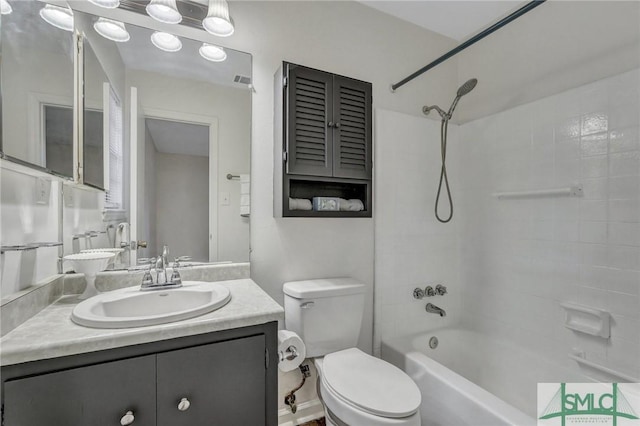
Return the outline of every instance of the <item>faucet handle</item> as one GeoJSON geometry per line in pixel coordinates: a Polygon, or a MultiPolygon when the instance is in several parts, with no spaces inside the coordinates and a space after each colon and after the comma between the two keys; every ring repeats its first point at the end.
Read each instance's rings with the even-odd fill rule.
{"type": "Polygon", "coordinates": [[[424,292],[427,297],[432,297],[436,295],[436,293],[433,288],[432,286],[427,286],[424,292]]]}
{"type": "Polygon", "coordinates": [[[425,292],[420,288],[415,288],[413,292],[413,297],[416,299],[421,299],[425,296],[425,292]]]}
{"type": "Polygon", "coordinates": [[[436,293],[439,295],[443,295],[447,294],[447,290],[446,286],[439,284],[438,284],[435,289],[436,293]]]}

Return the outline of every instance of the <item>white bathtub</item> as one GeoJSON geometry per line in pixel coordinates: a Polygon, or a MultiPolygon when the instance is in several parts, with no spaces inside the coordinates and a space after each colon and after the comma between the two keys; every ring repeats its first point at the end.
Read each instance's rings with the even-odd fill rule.
{"type": "Polygon", "coordinates": [[[463,329],[439,329],[428,333],[391,339],[381,343],[381,357],[407,372],[418,385],[422,393],[422,403],[420,409],[423,426],[464,426],[535,425],[537,382],[557,382],[566,374],[523,349],[483,334],[463,329]],[[429,348],[429,339],[434,336],[438,337],[439,343],[436,349],[429,348]]]}

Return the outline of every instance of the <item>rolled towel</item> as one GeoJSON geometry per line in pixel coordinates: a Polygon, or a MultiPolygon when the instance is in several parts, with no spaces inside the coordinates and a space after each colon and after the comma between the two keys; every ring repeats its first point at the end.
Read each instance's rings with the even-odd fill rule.
{"type": "Polygon", "coordinates": [[[307,199],[303,199],[293,198],[289,197],[289,210],[312,210],[312,205],[311,201],[307,199]]]}
{"type": "Polygon", "coordinates": [[[364,209],[364,205],[362,201],[358,199],[350,199],[348,200],[344,199],[340,199],[340,201],[339,206],[341,211],[363,211],[364,209]]]}

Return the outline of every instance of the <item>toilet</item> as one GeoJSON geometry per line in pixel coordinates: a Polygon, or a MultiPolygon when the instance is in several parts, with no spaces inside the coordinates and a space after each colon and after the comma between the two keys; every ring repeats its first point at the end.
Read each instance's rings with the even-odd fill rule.
{"type": "Polygon", "coordinates": [[[286,329],[296,332],[306,344],[307,357],[312,358],[318,371],[318,393],[324,404],[327,424],[333,426],[420,426],[419,408],[421,401],[421,394],[416,384],[400,369],[382,360],[367,354],[355,347],[359,336],[363,318],[365,295],[365,284],[351,278],[335,278],[289,282],[284,284],[286,329]]]}

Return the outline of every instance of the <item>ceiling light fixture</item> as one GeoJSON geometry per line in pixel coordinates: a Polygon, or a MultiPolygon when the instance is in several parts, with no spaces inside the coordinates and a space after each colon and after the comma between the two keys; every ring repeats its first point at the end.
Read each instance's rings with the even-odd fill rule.
{"type": "Polygon", "coordinates": [[[5,15],[7,15],[11,13],[12,12],[12,8],[10,4],[7,0],[0,0],[0,14],[5,15]]]}
{"type": "Polygon", "coordinates": [[[147,14],[158,21],[163,23],[176,24],[182,22],[182,16],[177,9],[176,0],[152,0],[146,7],[147,14]]]}
{"type": "Polygon", "coordinates": [[[70,8],[66,7],[66,8],[50,4],[46,4],[39,12],[40,16],[48,23],[58,28],[68,31],[73,31],[74,27],[74,23],[73,14],[70,8]]]}
{"type": "Polygon", "coordinates": [[[180,39],[176,36],[172,34],[164,32],[154,32],[151,36],[151,41],[154,46],[161,50],[168,52],[176,52],[181,50],[182,46],[180,39]]]}
{"type": "Polygon", "coordinates": [[[207,43],[203,43],[199,50],[200,55],[205,59],[209,61],[216,62],[221,62],[227,59],[227,55],[223,48],[213,45],[207,43]]]}
{"type": "Polygon", "coordinates": [[[94,24],[94,28],[96,32],[105,38],[115,42],[127,42],[130,38],[129,34],[125,27],[124,23],[106,18],[100,17],[94,24]]]}
{"type": "Polygon", "coordinates": [[[208,16],[203,20],[202,24],[205,30],[210,33],[217,36],[224,37],[231,36],[234,32],[234,25],[230,17],[228,4],[226,0],[209,0],[208,16]]]}
{"type": "Polygon", "coordinates": [[[120,5],[120,0],[87,0],[91,3],[97,6],[109,9],[114,9],[119,7],[120,5]]]}

